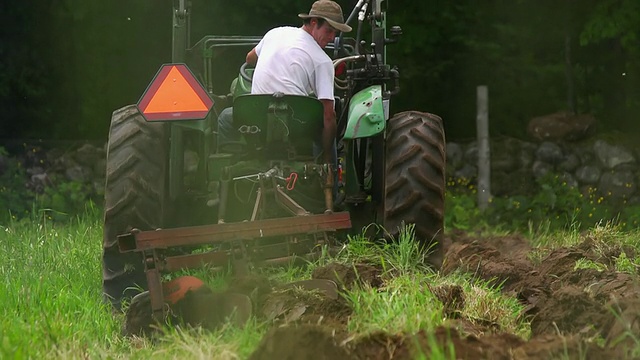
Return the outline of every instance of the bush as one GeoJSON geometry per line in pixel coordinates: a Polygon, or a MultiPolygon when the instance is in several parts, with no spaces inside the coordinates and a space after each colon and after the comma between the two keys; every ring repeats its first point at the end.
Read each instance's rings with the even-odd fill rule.
{"type": "Polygon", "coordinates": [[[462,178],[455,179],[449,179],[447,182],[447,188],[445,196],[445,228],[454,229],[469,230],[478,226],[478,222],[482,217],[480,211],[477,206],[477,190],[471,179],[462,178]]]}
{"type": "Polygon", "coordinates": [[[550,174],[538,180],[538,191],[532,196],[526,196],[522,195],[492,198],[490,206],[485,212],[480,212],[477,207],[476,191],[474,185],[465,180],[449,181],[447,189],[447,205],[445,213],[445,227],[466,230],[488,226],[494,227],[498,226],[508,230],[521,231],[526,231],[532,227],[537,228],[542,225],[552,230],[584,229],[592,227],[602,222],[613,222],[625,229],[637,228],[640,221],[640,205],[628,206],[624,201],[620,202],[598,195],[597,189],[592,187],[581,190],[570,186],[557,175],[550,174]]]}
{"type": "Polygon", "coordinates": [[[23,217],[31,212],[33,202],[35,198],[35,194],[25,187],[26,173],[20,162],[15,159],[9,157],[5,149],[0,146],[0,157],[4,159],[4,163],[3,170],[0,174],[0,209],[3,209],[0,213],[0,223],[5,223],[13,219],[17,219],[23,217]]]}
{"type": "Polygon", "coordinates": [[[49,211],[53,220],[62,220],[70,216],[74,216],[82,213],[90,200],[88,195],[91,191],[86,185],[75,181],[60,181],[55,185],[45,188],[43,194],[36,195],[36,204],[38,210],[44,210],[49,211]]]}
{"type": "Polygon", "coordinates": [[[9,156],[4,148],[0,147],[0,158],[4,159],[0,175],[0,224],[5,224],[12,221],[39,215],[44,210],[52,220],[62,220],[83,213],[91,202],[89,195],[91,191],[88,185],[81,183],[60,178],[52,177],[52,185],[48,186],[39,194],[27,187],[29,177],[20,161],[9,156]]]}

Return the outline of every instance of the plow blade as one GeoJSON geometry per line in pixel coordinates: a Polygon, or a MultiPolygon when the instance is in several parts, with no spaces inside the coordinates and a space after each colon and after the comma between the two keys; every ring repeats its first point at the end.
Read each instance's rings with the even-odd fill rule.
{"type": "MultiPolygon", "coordinates": [[[[215,293],[200,280],[191,276],[182,276],[162,285],[165,291],[164,303],[169,311],[162,316],[169,317],[178,322],[194,326],[200,326],[212,330],[228,322],[242,328],[250,318],[253,311],[253,303],[247,295],[238,293],[215,293]]],[[[126,314],[125,331],[126,335],[137,335],[150,334],[159,323],[160,319],[151,312],[151,291],[144,291],[133,298],[126,314]]]]}

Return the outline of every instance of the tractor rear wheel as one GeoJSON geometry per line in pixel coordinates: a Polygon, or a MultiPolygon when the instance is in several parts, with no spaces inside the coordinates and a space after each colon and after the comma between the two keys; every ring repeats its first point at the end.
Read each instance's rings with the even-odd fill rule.
{"type": "Polygon", "coordinates": [[[386,139],[383,225],[385,229],[393,235],[397,235],[402,224],[415,224],[415,236],[424,250],[430,250],[427,261],[436,268],[440,268],[443,260],[443,251],[442,246],[444,219],[445,169],[446,159],[445,136],[441,117],[432,114],[414,111],[408,111],[397,114],[388,121],[386,139]]]}
{"type": "Polygon", "coordinates": [[[148,286],[140,253],[119,253],[117,235],[128,232],[133,228],[144,230],[152,230],[162,226],[166,195],[165,186],[168,141],[165,132],[164,124],[148,123],[142,116],[135,105],[129,105],[113,112],[111,121],[108,142],[107,155],[104,218],[103,261],[103,291],[106,298],[116,309],[120,309],[122,300],[133,296],[148,286]]]}

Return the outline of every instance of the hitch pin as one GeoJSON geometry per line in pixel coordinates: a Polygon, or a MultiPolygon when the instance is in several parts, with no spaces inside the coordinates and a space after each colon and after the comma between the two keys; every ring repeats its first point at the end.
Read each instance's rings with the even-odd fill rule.
{"type": "Polygon", "coordinates": [[[238,180],[254,178],[254,177],[256,178],[260,176],[260,174],[250,174],[252,175],[248,175],[236,177],[232,178],[233,181],[238,180]]]}

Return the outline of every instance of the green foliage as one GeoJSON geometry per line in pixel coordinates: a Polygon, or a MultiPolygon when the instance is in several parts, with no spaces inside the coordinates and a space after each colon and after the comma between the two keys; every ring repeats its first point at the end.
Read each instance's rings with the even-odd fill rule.
{"type": "MultiPolygon", "coordinates": [[[[568,74],[573,77],[580,111],[605,116],[609,127],[633,126],[629,119],[640,106],[637,94],[640,64],[639,52],[640,6],[636,0],[587,0],[578,2],[544,3],[535,0],[483,2],[465,0],[453,2],[388,2],[388,24],[402,26],[403,35],[399,43],[388,47],[389,62],[400,69],[402,92],[391,102],[393,111],[408,109],[427,110],[442,115],[450,138],[472,136],[475,128],[467,124],[475,115],[474,93],[476,85],[489,85],[493,133],[523,136],[526,122],[533,116],[561,110],[567,103],[568,74]],[[567,60],[565,52],[567,39],[571,53],[567,60]]],[[[0,52],[3,56],[0,79],[0,99],[8,113],[0,128],[2,135],[66,138],[105,138],[109,115],[114,109],[137,101],[160,64],[171,61],[172,2],[138,1],[127,3],[66,0],[53,3],[36,0],[28,6],[23,2],[12,2],[0,15],[9,32],[0,36],[0,52]]],[[[193,0],[192,45],[206,35],[260,35],[276,25],[299,25],[298,13],[307,11],[312,3],[289,0],[231,2],[227,1],[193,0]]],[[[339,1],[347,15],[355,2],[339,1]]]]}
{"type": "Polygon", "coordinates": [[[397,239],[393,239],[392,243],[386,243],[380,252],[384,270],[390,266],[394,273],[405,274],[419,270],[428,271],[425,265],[425,258],[430,249],[425,249],[426,252],[421,249],[420,245],[415,239],[415,224],[408,224],[401,228],[397,239]]]}
{"type": "Polygon", "coordinates": [[[350,261],[375,261],[379,258],[376,249],[379,245],[372,241],[365,235],[365,234],[370,226],[376,226],[372,224],[364,228],[362,233],[354,235],[348,235],[347,240],[348,247],[346,245],[337,253],[336,259],[341,262],[350,261]]]}
{"type": "Polygon", "coordinates": [[[446,197],[445,227],[465,230],[500,227],[520,232],[552,232],[558,230],[589,229],[603,222],[614,222],[624,230],[635,229],[640,223],[640,205],[622,206],[614,199],[599,194],[596,188],[589,187],[582,190],[568,185],[560,176],[549,174],[538,180],[538,191],[532,196],[517,195],[506,197],[492,197],[489,209],[484,212],[478,211],[475,187],[464,181],[449,181],[446,197]]]}
{"type": "Polygon", "coordinates": [[[447,190],[445,198],[445,228],[450,229],[454,229],[469,230],[479,225],[478,222],[481,218],[481,213],[477,205],[477,199],[475,186],[471,183],[469,179],[456,179],[458,180],[449,179],[447,182],[447,190]]]}
{"type": "Polygon", "coordinates": [[[100,274],[99,263],[101,227],[96,217],[89,215],[84,219],[70,223],[66,226],[56,226],[45,218],[31,222],[14,222],[5,227],[0,225],[0,251],[3,255],[0,260],[0,303],[6,311],[0,322],[0,326],[3,330],[3,340],[0,344],[0,358],[28,358],[63,357],[66,352],[74,353],[81,357],[95,357],[100,355],[98,348],[105,348],[116,339],[120,329],[117,319],[112,317],[100,302],[101,294],[98,281],[100,274]],[[93,344],[89,349],[85,346],[89,343],[93,344]]]}
{"type": "MultiPolygon", "coordinates": [[[[433,333],[427,333],[427,343],[429,347],[428,357],[427,355],[421,347],[421,346],[418,340],[414,338],[413,340],[414,346],[418,349],[415,355],[417,360],[453,360],[458,358],[455,355],[455,349],[454,344],[451,340],[444,345],[439,344],[438,341],[433,333]]],[[[447,334],[447,339],[450,340],[450,334],[447,334]]]]}
{"type": "Polygon", "coordinates": [[[614,39],[619,39],[622,46],[631,51],[636,51],[640,50],[638,42],[639,38],[640,20],[640,2],[633,0],[603,0],[596,5],[585,25],[580,37],[580,41],[581,45],[587,45],[605,40],[614,39]]]}
{"type": "Polygon", "coordinates": [[[473,227],[478,226],[476,220],[480,218],[480,211],[477,206],[475,196],[467,194],[453,193],[446,193],[446,201],[445,228],[454,229],[469,230],[473,227]]]}
{"type": "Polygon", "coordinates": [[[618,324],[623,326],[624,331],[616,337],[608,339],[611,346],[615,346],[622,347],[624,350],[618,353],[622,356],[629,359],[635,359],[640,358],[640,337],[637,331],[637,324],[633,317],[623,316],[623,310],[617,305],[613,305],[609,310],[613,313],[616,318],[618,324]],[[620,346],[625,342],[627,346],[620,346]]]}
{"type": "Polygon", "coordinates": [[[620,272],[623,272],[631,274],[635,274],[639,273],[640,267],[640,256],[637,256],[633,259],[628,257],[626,253],[622,251],[619,256],[615,258],[615,269],[620,272]]]}
{"type": "Polygon", "coordinates": [[[607,270],[607,266],[604,264],[591,260],[583,258],[576,260],[574,267],[574,270],[583,269],[590,269],[595,270],[601,272],[607,270]]]}
{"type": "Polygon", "coordinates": [[[50,213],[53,219],[60,220],[76,215],[84,209],[87,204],[91,201],[88,196],[90,192],[86,184],[75,181],[62,181],[53,186],[46,187],[43,194],[39,194],[36,198],[37,208],[41,211],[45,211],[50,213]]]}
{"type": "Polygon", "coordinates": [[[502,292],[502,284],[496,284],[495,280],[485,280],[474,277],[470,274],[456,271],[443,279],[444,284],[455,284],[462,287],[465,295],[465,305],[463,311],[465,315],[472,319],[481,319],[499,324],[501,329],[518,335],[525,339],[530,337],[531,330],[528,322],[521,319],[522,305],[516,298],[504,295],[502,292]]]}
{"type": "Polygon", "coordinates": [[[561,228],[570,225],[579,220],[583,204],[582,195],[577,189],[570,186],[557,175],[549,174],[539,180],[539,191],[531,197],[521,196],[514,196],[506,198],[494,198],[488,216],[494,222],[507,222],[512,228],[523,229],[529,226],[529,223],[540,224],[546,221],[552,223],[554,228],[561,228]]]}
{"type": "Polygon", "coordinates": [[[626,228],[637,228],[640,224],[640,205],[630,205],[625,207],[621,210],[620,217],[622,226],[626,228]]]}
{"type": "Polygon", "coordinates": [[[344,295],[353,311],[349,323],[349,330],[357,334],[367,334],[377,331],[386,331],[390,333],[399,333],[405,331],[412,334],[421,329],[431,330],[442,321],[442,304],[428,289],[428,284],[434,282],[432,277],[415,273],[403,275],[389,279],[383,289],[369,288],[348,290],[344,295]]]}
{"type": "Polygon", "coordinates": [[[0,175],[0,209],[3,209],[0,213],[0,224],[23,217],[30,214],[34,198],[34,194],[25,187],[26,173],[20,162],[13,158],[7,157],[7,152],[0,146],[0,155],[6,159],[6,166],[4,170],[0,175]]]}
{"type": "Polygon", "coordinates": [[[26,187],[28,176],[20,161],[13,157],[8,157],[6,151],[0,146],[0,156],[4,156],[6,160],[4,171],[0,175],[0,223],[5,224],[11,221],[26,218],[38,218],[42,212],[51,220],[67,220],[85,212],[89,208],[94,208],[94,204],[89,197],[91,190],[87,184],[52,177],[52,185],[45,187],[42,194],[38,194],[26,187]]]}
{"type": "Polygon", "coordinates": [[[46,29],[49,23],[49,6],[23,2],[3,4],[0,16],[5,31],[0,32],[0,106],[3,110],[3,119],[0,123],[0,138],[7,139],[16,138],[17,134],[23,136],[39,125],[52,126],[44,122],[48,108],[47,95],[51,85],[47,68],[48,61],[42,59],[41,49],[48,44],[46,40],[50,33],[39,29],[46,29]]]}
{"type": "MultiPolygon", "coordinates": [[[[372,241],[365,235],[369,230],[370,227],[376,227],[379,233],[389,234],[387,230],[376,224],[371,224],[363,229],[362,233],[348,237],[347,245],[344,246],[332,260],[336,260],[340,262],[355,262],[380,263],[385,273],[402,274],[406,274],[418,271],[430,272],[431,271],[425,264],[425,258],[432,249],[422,249],[419,243],[415,241],[415,224],[407,224],[402,226],[399,230],[397,238],[392,237],[390,241],[383,240],[379,241],[372,241]]],[[[330,260],[323,256],[322,261],[324,263],[330,260]]]]}
{"type": "Polygon", "coordinates": [[[617,257],[614,257],[614,263],[612,268],[600,262],[584,258],[578,259],[574,266],[574,270],[581,269],[589,269],[596,270],[600,272],[608,270],[614,270],[616,271],[634,275],[639,273],[640,265],[640,257],[636,256],[634,259],[629,258],[625,252],[621,251],[617,257]]]}
{"type": "MultiPolygon", "coordinates": [[[[527,338],[530,331],[529,325],[521,320],[522,305],[515,298],[501,294],[501,289],[492,282],[479,279],[472,279],[469,275],[457,272],[444,276],[434,273],[424,265],[424,252],[419,251],[419,247],[414,238],[414,226],[409,224],[400,229],[399,238],[392,242],[380,244],[371,242],[363,235],[352,238],[345,246],[342,252],[337,255],[336,260],[345,263],[365,261],[382,266],[384,285],[380,288],[373,288],[367,285],[355,287],[345,291],[343,295],[353,310],[348,326],[350,331],[360,334],[368,334],[378,331],[413,334],[420,330],[430,330],[443,323],[442,304],[435,295],[434,288],[441,286],[459,285],[463,290],[466,299],[460,314],[471,322],[481,319],[496,322],[500,328],[527,338]]],[[[363,234],[368,230],[364,229],[363,234]]]]}

